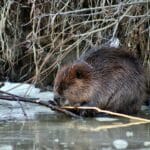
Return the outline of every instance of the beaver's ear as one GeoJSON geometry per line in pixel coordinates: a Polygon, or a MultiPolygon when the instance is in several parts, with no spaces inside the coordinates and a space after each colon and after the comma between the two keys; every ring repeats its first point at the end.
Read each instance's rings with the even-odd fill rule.
{"type": "Polygon", "coordinates": [[[83,70],[76,70],[76,78],[80,79],[84,78],[84,72],[81,71],[83,70]]]}
{"type": "Polygon", "coordinates": [[[91,68],[93,67],[85,62],[78,62],[80,63],[73,64],[72,68],[71,69],[71,74],[75,77],[73,78],[82,79],[87,79],[91,77],[91,73],[93,68],[91,68]]]}

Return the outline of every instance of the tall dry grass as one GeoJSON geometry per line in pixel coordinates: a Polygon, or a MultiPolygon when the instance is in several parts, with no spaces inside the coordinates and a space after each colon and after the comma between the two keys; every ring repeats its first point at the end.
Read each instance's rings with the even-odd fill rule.
{"type": "Polygon", "coordinates": [[[129,47],[130,50],[141,57],[148,73],[146,74],[150,74],[150,4],[149,0],[96,0],[41,0],[0,0],[0,66],[0,78],[4,80],[7,79],[14,81],[26,81],[36,83],[45,86],[52,83],[54,77],[57,69],[63,64],[78,58],[81,53],[82,52],[91,47],[96,47],[108,42],[113,38],[119,38],[120,44],[129,47]]]}

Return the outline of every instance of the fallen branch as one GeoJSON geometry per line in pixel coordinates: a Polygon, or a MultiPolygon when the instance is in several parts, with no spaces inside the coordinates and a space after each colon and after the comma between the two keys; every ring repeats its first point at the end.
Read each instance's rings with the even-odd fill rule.
{"type": "Polygon", "coordinates": [[[148,119],[146,119],[138,117],[128,115],[119,113],[113,112],[107,110],[103,110],[99,108],[95,107],[82,107],[84,106],[80,107],[75,107],[69,106],[65,106],[61,108],[68,110],[70,109],[71,110],[75,109],[73,110],[82,110],[80,109],[85,110],[94,110],[100,113],[104,113],[115,116],[120,117],[126,118],[139,121],[143,122],[147,122],[145,123],[150,122],[150,120],[148,119]]]}
{"type": "MultiPolygon", "coordinates": [[[[9,101],[15,101],[19,102],[17,101],[23,102],[36,104],[47,107],[54,111],[60,112],[66,114],[68,116],[70,116],[76,118],[82,118],[82,117],[75,114],[69,111],[54,105],[54,102],[50,100],[51,101],[43,101],[38,99],[32,98],[26,98],[12,94],[2,91],[0,91],[0,93],[4,94],[6,95],[0,95],[0,100],[9,101]]],[[[23,111],[24,113],[24,108],[23,111]]]]}

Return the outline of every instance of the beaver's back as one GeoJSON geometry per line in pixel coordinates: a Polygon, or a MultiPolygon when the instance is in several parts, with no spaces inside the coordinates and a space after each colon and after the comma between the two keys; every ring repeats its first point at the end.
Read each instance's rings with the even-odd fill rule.
{"type": "Polygon", "coordinates": [[[108,69],[114,67],[112,66],[116,66],[121,65],[125,67],[129,67],[133,69],[135,68],[135,70],[140,72],[143,73],[143,67],[142,67],[140,62],[139,59],[138,59],[126,50],[125,49],[117,48],[110,48],[104,47],[104,48],[93,50],[94,51],[86,55],[82,56],[81,60],[83,60],[92,65],[94,68],[99,69],[108,69]]]}
{"type": "Polygon", "coordinates": [[[117,48],[100,48],[102,49],[98,49],[89,55],[87,55],[81,59],[83,59],[94,68],[93,73],[93,79],[97,81],[97,88],[95,88],[97,94],[94,95],[93,99],[100,107],[101,108],[119,112],[127,112],[128,110],[128,113],[137,112],[139,109],[145,98],[145,84],[144,71],[142,65],[139,60],[130,53],[123,49],[117,48]]]}

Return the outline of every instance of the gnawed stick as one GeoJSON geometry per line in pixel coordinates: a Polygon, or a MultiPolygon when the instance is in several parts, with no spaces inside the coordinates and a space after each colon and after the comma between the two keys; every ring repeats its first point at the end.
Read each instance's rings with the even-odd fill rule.
{"type": "Polygon", "coordinates": [[[14,101],[19,102],[17,101],[31,103],[36,104],[47,107],[54,111],[60,112],[67,115],[68,116],[74,117],[75,118],[79,118],[81,119],[82,117],[75,114],[67,110],[54,105],[53,106],[53,101],[43,101],[38,99],[32,98],[26,98],[14,95],[15,94],[11,94],[6,92],[0,91],[0,93],[6,94],[4,95],[0,95],[0,100],[9,101],[14,101]]]}
{"type": "Polygon", "coordinates": [[[121,117],[127,118],[130,119],[139,121],[143,122],[147,122],[145,123],[150,122],[150,120],[148,119],[146,119],[138,117],[128,115],[119,113],[113,112],[107,110],[103,110],[96,107],[82,107],[84,106],[80,107],[82,106],[78,107],[69,106],[65,106],[61,108],[68,110],[70,109],[71,110],[75,109],[73,110],[82,110],[80,109],[85,110],[95,110],[95,111],[104,113],[116,116],[121,117]]]}

